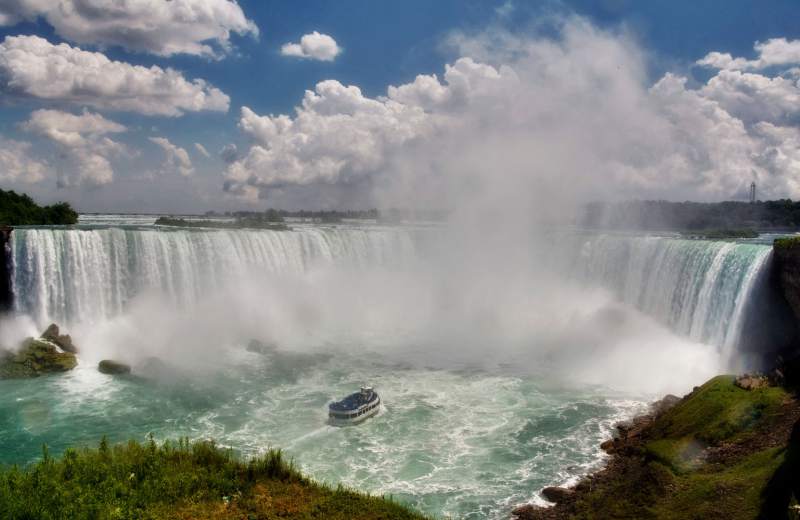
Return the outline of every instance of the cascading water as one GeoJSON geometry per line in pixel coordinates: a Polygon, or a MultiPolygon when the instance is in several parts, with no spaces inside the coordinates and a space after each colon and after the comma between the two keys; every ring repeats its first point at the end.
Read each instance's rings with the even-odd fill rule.
{"type": "Polygon", "coordinates": [[[299,226],[293,231],[123,229],[119,228],[70,230],[38,229],[18,229],[13,233],[12,250],[14,264],[13,285],[15,310],[32,316],[41,324],[51,320],[65,323],[96,322],[121,313],[134,296],[148,290],[161,290],[177,303],[195,302],[207,291],[220,286],[233,275],[255,269],[269,272],[299,274],[318,264],[341,262],[356,268],[401,261],[414,255],[414,245],[408,232],[399,228],[344,228],[299,226]]]}
{"type": "Polygon", "coordinates": [[[397,497],[433,514],[469,519],[507,518],[512,505],[532,499],[543,486],[573,482],[603,460],[599,444],[610,436],[615,423],[643,410],[663,383],[679,393],[718,371],[716,350],[679,337],[629,307],[635,307],[683,335],[722,347],[735,341],[752,293],[762,281],[771,248],[752,244],[576,234],[536,243],[540,254],[552,252],[569,283],[540,284],[543,277],[499,270],[482,277],[479,269],[457,270],[452,264],[440,265],[436,246],[450,247],[437,226],[432,234],[407,227],[294,225],[292,232],[153,228],[151,218],[128,219],[86,223],[77,229],[16,229],[12,237],[14,303],[18,314],[32,316],[40,327],[53,320],[65,326],[82,348],[77,370],[53,377],[0,382],[0,463],[25,463],[39,456],[43,442],[56,452],[75,444],[95,444],[105,435],[115,443],[152,434],[158,439],[211,437],[250,456],[268,446],[282,446],[311,477],[397,497]],[[382,413],[357,429],[325,426],[326,404],[366,382],[377,386],[386,405],[382,413]],[[163,360],[165,374],[117,379],[97,372],[96,360],[115,355],[137,367],[142,351],[163,360]],[[264,355],[245,350],[246,341],[261,331],[241,335],[237,328],[264,320],[266,334],[277,334],[276,351],[264,355]],[[466,353],[474,344],[489,367],[468,365],[466,353]],[[264,279],[247,276],[228,285],[230,278],[254,272],[277,273],[264,279]],[[619,383],[632,372],[640,373],[627,388],[619,383]],[[351,338],[329,333],[352,330],[351,338]],[[611,301],[609,291],[626,306],[611,301]],[[609,290],[586,290],[599,284],[609,290]]]}
{"type": "Polygon", "coordinates": [[[713,345],[727,351],[735,347],[740,337],[748,301],[757,284],[764,280],[762,274],[770,260],[772,248],[762,244],[636,236],[599,235],[589,238],[583,237],[579,255],[575,256],[574,273],[587,281],[599,283],[612,290],[620,301],[631,305],[662,322],[676,332],[697,341],[713,345]]]}

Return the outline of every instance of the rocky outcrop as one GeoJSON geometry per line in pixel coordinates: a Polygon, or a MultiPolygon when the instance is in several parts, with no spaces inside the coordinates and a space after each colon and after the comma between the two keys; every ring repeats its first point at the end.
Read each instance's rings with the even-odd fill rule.
{"type": "Polygon", "coordinates": [[[553,503],[561,503],[566,502],[575,497],[576,492],[573,488],[555,487],[545,487],[541,492],[544,498],[553,503]]]}
{"type": "Polygon", "coordinates": [[[734,381],[734,385],[745,390],[753,390],[765,387],[770,386],[770,381],[766,376],[746,374],[738,376],[734,381]]]}
{"type": "Polygon", "coordinates": [[[778,280],[781,290],[786,300],[789,304],[797,320],[800,321],[800,238],[784,238],[775,240],[773,249],[775,266],[778,280]]]}
{"type": "Polygon", "coordinates": [[[65,372],[73,369],[77,365],[76,348],[68,335],[60,336],[57,325],[51,325],[40,338],[27,338],[15,351],[8,351],[0,348],[0,378],[30,378],[52,373],[65,372]],[[61,344],[68,346],[66,350],[61,344]]]}
{"type": "Polygon", "coordinates": [[[73,369],[78,364],[74,353],[65,352],[52,342],[39,338],[27,338],[17,352],[6,352],[0,355],[0,378],[30,378],[52,373],[65,372],[73,369]]]}
{"type": "Polygon", "coordinates": [[[70,335],[61,335],[58,326],[55,324],[51,324],[40,337],[49,341],[59,346],[63,351],[75,354],[78,352],[76,347],[73,343],[70,335]]]}
{"type": "Polygon", "coordinates": [[[98,366],[98,370],[102,373],[112,375],[117,375],[128,374],[131,372],[131,368],[129,365],[119,362],[111,360],[101,360],[98,366]]]}
{"type": "Polygon", "coordinates": [[[13,300],[11,288],[11,260],[10,241],[12,228],[0,225],[0,312],[8,311],[12,308],[13,300]]]}

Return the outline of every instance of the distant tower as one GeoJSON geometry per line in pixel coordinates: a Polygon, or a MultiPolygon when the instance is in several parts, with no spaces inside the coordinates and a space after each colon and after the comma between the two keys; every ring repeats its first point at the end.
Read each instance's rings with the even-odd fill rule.
{"type": "Polygon", "coordinates": [[[756,201],[756,183],[753,181],[750,186],[750,192],[749,196],[750,200],[750,203],[755,203],[756,201]]]}

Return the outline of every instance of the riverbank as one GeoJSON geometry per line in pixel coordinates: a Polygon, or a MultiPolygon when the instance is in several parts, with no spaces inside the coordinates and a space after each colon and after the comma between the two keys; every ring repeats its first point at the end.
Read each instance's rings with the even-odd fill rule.
{"type": "Polygon", "coordinates": [[[798,518],[800,513],[796,508],[800,495],[800,401],[794,392],[771,383],[762,378],[737,379],[731,375],[714,378],[681,399],[661,401],[648,415],[638,417],[618,428],[618,436],[602,445],[611,456],[605,469],[584,478],[573,489],[546,488],[542,494],[557,503],[552,507],[521,506],[514,511],[518,520],[584,518],[637,518],[671,519],[686,518],[769,519],[798,518]]]}
{"type": "Polygon", "coordinates": [[[25,468],[0,468],[0,518],[9,519],[35,518],[123,518],[180,519],[302,518],[370,520],[381,519],[424,520],[428,518],[388,498],[372,496],[338,486],[334,488],[305,478],[278,450],[270,450],[264,455],[245,461],[239,459],[229,450],[218,447],[212,442],[166,442],[160,445],[152,440],[144,444],[132,441],[123,445],[109,446],[104,440],[97,449],[69,449],[59,458],[50,457],[45,447],[41,461],[25,468]]]}

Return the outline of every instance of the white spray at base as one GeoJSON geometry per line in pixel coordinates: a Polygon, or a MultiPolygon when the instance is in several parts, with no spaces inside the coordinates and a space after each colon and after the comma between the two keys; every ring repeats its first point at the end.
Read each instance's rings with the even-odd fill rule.
{"type": "Polygon", "coordinates": [[[584,235],[540,242],[549,255],[515,258],[512,266],[489,267],[496,258],[490,251],[460,262],[440,239],[447,229],[422,230],[399,226],[297,226],[293,231],[169,230],[126,228],[62,230],[24,229],[15,231],[13,243],[15,306],[19,314],[32,316],[41,327],[52,320],[64,324],[85,340],[87,359],[117,356],[139,359],[148,356],[190,358],[195,365],[213,365],[221,346],[243,344],[250,338],[268,339],[287,349],[308,350],[332,346],[388,352],[406,360],[443,367],[508,365],[524,372],[542,370],[572,382],[594,383],[643,392],[677,391],[725,368],[740,333],[747,299],[770,255],[768,246],[651,237],[584,235]],[[531,260],[537,268],[518,269],[521,260],[531,260]]]}

